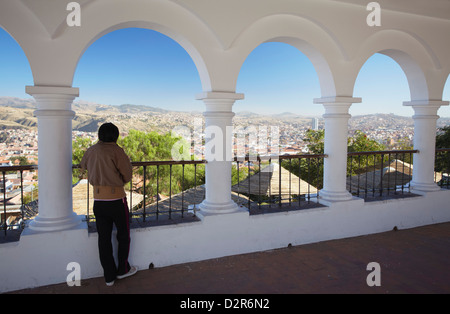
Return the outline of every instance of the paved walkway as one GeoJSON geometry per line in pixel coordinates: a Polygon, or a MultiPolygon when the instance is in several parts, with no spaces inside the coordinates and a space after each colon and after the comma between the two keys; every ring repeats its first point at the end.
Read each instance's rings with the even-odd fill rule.
{"type": "Polygon", "coordinates": [[[107,293],[116,294],[129,293],[164,294],[275,294],[326,293],[450,293],[450,222],[434,225],[339,240],[334,240],[256,253],[227,257],[160,268],[141,270],[135,276],[116,281],[114,287],[107,287],[102,278],[83,280],[80,287],[68,287],[65,283],[40,288],[23,290],[15,293],[62,293],[107,293]],[[366,280],[373,270],[366,270],[369,262],[377,262],[380,266],[381,286],[368,287],[366,280]]]}

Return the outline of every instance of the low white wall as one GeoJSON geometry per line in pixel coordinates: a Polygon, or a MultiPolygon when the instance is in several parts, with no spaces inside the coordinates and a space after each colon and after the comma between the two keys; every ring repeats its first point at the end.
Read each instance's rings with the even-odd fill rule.
{"type": "MultiPolygon", "coordinates": [[[[146,270],[151,262],[158,267],[225,256],[266,250],[327,240],[363,235],[391,230],[396,226],[400,229],[410,228],[430,224],[450,221],[450,190],[435,191],[417,197],[365,203],[362,199],[355,198],[350,201],[328,204],[328,207],[250,216],[244,207],[241,212],[218,215],[200,215],[201,221],[197,222],[158,226],[131,230],[130,263],[146,270]]],[[[0,292],[64,282],[71,271],[66,268],[70,262],[76,262],[81,266],[81,279],[103,276],[98,258],[97,241],[97,233],[88,233],[86,223],[75,229],[55,232],[34,233],[25,228],[19,242],[0,244],[0,292]]]]}

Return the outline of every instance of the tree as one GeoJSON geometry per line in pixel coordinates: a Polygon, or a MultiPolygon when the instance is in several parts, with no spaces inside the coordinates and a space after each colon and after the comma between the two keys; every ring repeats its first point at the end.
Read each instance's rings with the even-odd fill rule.
{"type": "Polygon", "coordinates": [[[436,148],[450,148],[450,126],[446,126],[444,127],[439,129],[438,133],[436,136],[436,148]]]}
{"type": "MultiPolygon", "coordinates": [[[[360,155],[356,156],[350,156],[347,161],[347,175],[351,176],[357,174],[362,173],[374,168],[378,164],[382,164],[381,156],[371,155],[360,155]]],[[[348,152],[364,152],[381,151],[385,149],[384,145],[374,140],[369,139],[365,133],[357,129],[354,136],[348,138],[348,152]]]]}
{"type": "Polygon", "coordinates": [[[24,156],[18,156],[14,157],[11,157],[10,160],[13,164],[16,160],[19,160],[19,165],[29,165],[30,163],[28,162],[28,158],[24,156]]]}
{"type": "MultiPolygon", "coordinates": [[[[72,143],[72,165],[76,165],[80,164],[82,158],[86,150],[93,144],[91,139],[86,137],[77,137],[72,143]]],[[[81,177],[82,173],[81,174],[81,169],[74,169],[72,173],[72,180],[73,184],[77,183],[78,181],[81,177]]]]}
{"type": "MultiPolygon", "coordinates": [[[[442,152],[437,152],[436,154],[435,167],[435,171],[440,172],[450,172],[450,152],[446,151],[442,152]]],[[[450,126],[446,126],[439,129],[438,133],[436,137],[436,149],[450,148],[450,126]]]]}
{"type": "MultiPolygon", "coordinates": [[[[144,184],[144,167],[137,167],[133,170],[134,174],[133,190],[152,196],[158,193],[167,194],[175,194],[205,182],[205,168],[203,164],[200,165],[171,165],[145,166],[145,183],[146,191],[143,190],[144,184]]],[[[155,132],[146,132],[135,130],[130,130],[129,134],[125,137],[119,137],[117,144],[122,147],[132,162],[159,161],[167,161],[172,160],[171,152],[173,145],[179,141],[183,141],[181,137],[174,136],[170,133],[162,134],[155,132]]],[[[79,137],[74,140],[72,146],[73,155],[72,160],[73,164],[79,164],[85,152],[93,143],[90,138],[79,137]]],[[[80,176],[80,170],[76,168],[73,172],[73,178],[75,184],[80,176]]]]}
{"type": "MultiPolygon", "coordinates": [[[[155,195],[158,193],[167,194],[175,194],[199,184],[204,183],[204,165],[184,165],[161,165],[159,166],[145,166],[145,183],[146,189],[145,193],[148,195],[155,195]]],[[[123,138],[119,138],[118,143],[125,151],[133,162],[156,161],[172,160],[172,148],[178,141],[185,141],[180,137],[174,136],[170,133],[160,134],[156,132],[146,132],[135,130],[130,130],[129,134],[123,138]]],[[[135,183],[136,188],[143,192],[144,167],[139,167],[135,172],[135,177],[139,177],[141,181],[135,183]]]]}
{"type": "Polygon", "coordinates": [[[356,130],[354,136],[348,138],[348,152],[357,152],[372,151],[376,151],[385,150],[385,145],[381,144],[374,140],[369,139],[365,133],[359,130],[356,130]]]}
{"type": "MultiPolygon", "coordinates": [[[[305,181],[319,189],[323,187],[323,181],[322,183],[323,173],[323,158],[302,158],[298,159],[285,160],[281,162],[282,167],[297,175],[301,180],[305,181]]],[[[309,129],[306,133],[306,137],[303,139],[307,144],[308,149],[311,154],[324,154],[324,130],[315,130],[309,129]]]]}
{"type": "MultiPolygon", "coordinates": [[[[301,159],[286,160],[282,162],[282,166],[293,173],[298,175],[303,180],[318,188],[319,189],[323,187],[323,158],[303,158],[301,159]]],[[[383,145],[374,140],[369,139],[365,133],[360,130],[356,131],[354,136],[348,138],[348,152],[355,152],[378,151],[386,149],[383,145]]],[[[304,140],[307,144],[308,149],[311,154],[324,154],[324,140],[325,130],[314,130],[310,129],[306,133],[304,140]]],[[[373,168],[376,163],[380,163],[381,161],[371,156],[359,156],[357,157],[348,159],[348,175],[359,173],[366,171],[368,166],[373,168]]]]}
{"type": "Polygon", "coordinates": [[[72,143],[72,162],[75,166],[76,165],[80,163],[85,151],[93,144],[91,139],[86,137],[77,137],[72,143]]]}
{"type": "Polygon", "coordinates": [[[306,137],[303,139],[307,144],[308,149],[311,154],[323,154],[324,152],[324,139],[325,131],[323,130],[316,130],[309,129],[306,133],[306,137]]]}

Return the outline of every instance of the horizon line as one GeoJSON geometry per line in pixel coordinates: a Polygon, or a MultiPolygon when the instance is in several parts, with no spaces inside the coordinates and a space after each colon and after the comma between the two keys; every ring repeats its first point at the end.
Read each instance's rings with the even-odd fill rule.
{"type": "MultiPolygon", "coordinates": [[[[83,99],[78,99],[73,101],[73,105],[82,102],[83,102],[89,105],[97,105],[115,107],[125,106],[127,105],[134,106],[138,106],[153,108],[169,112],[187,113],[191,113],[196,112],[201,113],[201,110],[184,110],[168,109],[156,106],[141,104],[125,103],[116,105],[100,103],[83,99]]],[[[260,113],[249,110],[241,110],[239,111],[232,111],[236,114],[243,114],[247,113],[262,116],[277,116],[287,114],[292,114],[300,117],[307,118],[314,118],[323,119],[323,114],[307,114],[307,115],[290,111],[278,112],[270,112],[260,113]]],[[[356,117],[364,116],[369,115],[391,115],[399,117],[408,118],[412,119],[413,113],[411,116],[398,114],[394,113],[374,112],[376,113],[363,113],[351,115],[350,119],[356,117]]],[[[34,102],[36,101],[33,97],[23,98],[15,96],[0,96],[0,98],[13,98],[21,100],[30,100],[34,102]]],[[[439,116],[439,118],[450,119],[450,115],[448,116],[439,116]]]]}

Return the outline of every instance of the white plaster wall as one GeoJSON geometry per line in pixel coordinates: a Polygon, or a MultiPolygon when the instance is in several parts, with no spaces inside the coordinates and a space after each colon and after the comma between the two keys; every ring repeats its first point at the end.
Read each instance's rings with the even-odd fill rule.
{"type": "MultiPolygon", "coordinates": [[[[289,243],[296,245],[382,232],[392,230],[396,225],[400,230],[424,225],[450,221],[450,209],[448,205],[450,190],[442,190],[435,192],[430,192],[418,197],[366,203],[361,199],[355,198],[351,201],[331,203],[328,207],[287,212],[249,216],[245,209],[239,212],[219,215],[203,215],[202,221],[175,225],[158,226],[131,230],[130,262],[142,269],[147,269],[152,262],[155,267],[160,267],[232,255],[287,247],[289,243]]],[[[33,233],[26,229],[19,242],[0,245],[0,292],[65,282],[69,272],[66,268],[68,263],[75,262],[80,263],[82,279],[102,277],[102,270],[98,260],[97,233],[89,234],[84,223],[79,229],[44,233],[33,233]]]]}

